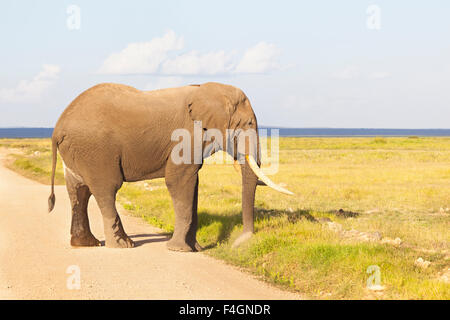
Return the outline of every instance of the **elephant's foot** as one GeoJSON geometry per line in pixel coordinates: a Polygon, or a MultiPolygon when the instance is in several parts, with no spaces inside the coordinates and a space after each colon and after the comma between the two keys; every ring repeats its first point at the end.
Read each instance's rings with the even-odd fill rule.
{"type": "Polygon", "coordinates": [[[124,233],[119,235],[115,235],[111,237],[106,237],[105,244],[106,247],[111,248],[130,248],[134,247],[134,242],[124,233]]]}
{"type": "Polygon", "coordinates": [[[203,247],[196,241],[195,246],[195,250],[198,252],[203,251],[203,247]]]}
{"type": "Polygon", "coordinates": [[[201,251],[203,248],[196,242],[194,246],[189,245],[189,244],[184,241],[172,238],[172,239],[167,242],[167,248],[172,251],[185,252],[192,252],[201,251]]]}
{"type": "Polygon", "coordinates": [[[232,247],[232,248],[236,248],[238,247],[247,241],[252,237],[253,233],[249,231],[243,233],[233,242],[232,247]]]}
{"type": "Polygon", "coordinates": [[[85,234],[79,235],[73,235],[72,234],[70,244],[71,242],[71,246],[76,247],[86,247],[101,246],[101,245],[100,241],[93,236],[90,232],[85,234]]]}

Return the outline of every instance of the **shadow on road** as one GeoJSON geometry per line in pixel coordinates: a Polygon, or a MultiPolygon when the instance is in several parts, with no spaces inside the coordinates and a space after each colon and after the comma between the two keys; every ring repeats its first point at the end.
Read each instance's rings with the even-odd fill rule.
{"type": "MultiPolygon", "coordinates": [[[[135,247],[138,247],[148,243],[161,242],[168,241],[170,238],[171,233],[162,233],[156,234],[132,234],[128,236],[134,241],[135,247]],[[138,240],[135,239],[140,239],[138,240]]],[[[105,240],[101,241],[101,246],[105,246],[105,240]]]]}

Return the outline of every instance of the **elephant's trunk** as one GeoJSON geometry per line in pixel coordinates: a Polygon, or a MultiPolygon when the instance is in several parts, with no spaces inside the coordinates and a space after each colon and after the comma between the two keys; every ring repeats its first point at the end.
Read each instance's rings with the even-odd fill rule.
{"type": "Polygon", "coordinates": [[[242,207],[243,229],[243,233],[250,233],[250,234],[254,232],[254,207],[255,195],[258,178],[249,165],[247,159],[244,164],[241,165],[242,179],[242,207]]]}
{"type": "Polygon", "coordinates": [[[240,166],[242,177],[242,209],[243,229],[243,233],[237,238],[233,244],[233,247],[236,247],[251,237],[254,231],[254,206],[256,187],[258,185],[266,185],[280,192],[293,195],[293,193],[274,183],[264,174],[260,168],[261,160],[259,140],[259,136],[256,134],[256,144],[256,149],[253,149],[254,152],[250,152],[252,144],[247,144],[241,140],[241,144],[238,144],[238,151],[234,154],[235,160],[238,155],[244,155],[245,161],[240,166]],[[256,158],[252,155],[256,155],[256,158]]]}
{"type": "MultiPolygon", "coordinates": [[[[242,210],[243,232],[234,242],[232,246],[237,247],[251,237],[254,231],[254,207],[255,195],[258,179],[258,178],[250,166],[244,155],[249,153],[250,148],[249,144],[245,146],[242,140],[238,143],[239,139],[237,136],[234,142],[233,152],[229,154],[236,160],[240,154],[242,156],[240,160],[245,159],[243,162],[239,160],[240,164],[239,166],[235,161],[235,168],[242,174],[242,210]]],[[[257,150],[259,149],[259,139],[256,140],[257,150]]],[[[259,151],[256,151],[257,157],[259,160],[259,151]]]]}

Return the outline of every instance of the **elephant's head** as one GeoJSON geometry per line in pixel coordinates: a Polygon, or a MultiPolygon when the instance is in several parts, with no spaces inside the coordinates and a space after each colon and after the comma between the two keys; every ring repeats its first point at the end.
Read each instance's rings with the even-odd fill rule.
{"type": "Polygon", "coordinates": [[[240,163],[242,178],[242,197],[243,233],[235,243],[236,245],[251,235],[254,230],[254,206],[255,192],[257,184],[267,185],[281,192],[291,194],[291,192],[272,182],[260,169],[261,160],[257,121],[251,105],[246,95],[239,89],[233,86],[216,83],[206,83],[198,86],[188,98],[187,105],[190,118],[194,121],[201,121],[205,134],[203,147],[207,149],[207,153],[211,154],[219,150],[224,150],[240,163]]]}

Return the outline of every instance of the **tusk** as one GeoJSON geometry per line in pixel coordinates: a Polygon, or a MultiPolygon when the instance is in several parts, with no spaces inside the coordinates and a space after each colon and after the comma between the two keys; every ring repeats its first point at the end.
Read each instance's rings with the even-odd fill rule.
{"type": "Polygon", "coordinates": [[[269,179],[262,171],[258,166],[255,160],[252,156],[246,155],[246,159],[250,167],[258,178],[268,186],[279,192],[284,193],[289,195],[293,195],[294,193],[276,184],[269,179]]]}

